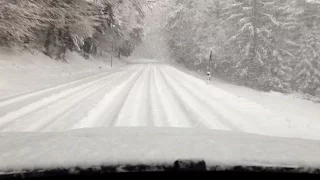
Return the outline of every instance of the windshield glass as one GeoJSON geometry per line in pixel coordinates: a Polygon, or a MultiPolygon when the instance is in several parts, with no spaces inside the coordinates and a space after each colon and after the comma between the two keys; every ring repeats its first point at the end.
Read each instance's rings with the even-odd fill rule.
{"type": "Polygon", "coordinates": [[[0,172],[65,167],[129,164],[170,164],[179,159],[191,159],[204,160],[208,167],[241,165],[246,166],[317,167],[320,163],[320,1],[316,0],[129,0],[0,0],[0,172]]]}

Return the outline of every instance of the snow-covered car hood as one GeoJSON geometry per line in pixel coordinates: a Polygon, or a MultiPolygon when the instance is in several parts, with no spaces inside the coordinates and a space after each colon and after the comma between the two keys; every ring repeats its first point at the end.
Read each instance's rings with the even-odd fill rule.
{"type": "Polygon", "coordinates": [[[73,167],[112,166],[122,164],[170,164],[178,159],[200,159],[206,162],[207,167],[219,165],[224,166],[244,165],[253,166],[302,167],[320,167],[320,142],[312,140],[271,137],[227,131],[208,130],[204,129],[164,128],[101,128],[97,129],[86,129],[67,132],[51,133],[0,133],[0,171],[4,172],[25,170],[40,169],[66,168],[73,167]]]}

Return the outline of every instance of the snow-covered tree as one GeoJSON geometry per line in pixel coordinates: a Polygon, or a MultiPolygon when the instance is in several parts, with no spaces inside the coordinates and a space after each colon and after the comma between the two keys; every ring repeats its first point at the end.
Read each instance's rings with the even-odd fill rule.
{"type": "Polygon", "coordinates": [[[193,30],[197,30],[194,26],[195,22],[193,18],[195,17],[196,11],[196,7],[195,9],[196,2],[189,0],[187,1],[176,1],[174,5],[176,9],[170,16],[169,20],[166,26],[166,29],[168,37],[168,43],[170,51],[172,56],[176,62],[185,64],[186,65],[190,65],[188,64],[194,65],[193,55],[197,48],[194,39],[193,41],[194,35],[193,30]]]}
{"type": "Polygon", "coordinates": [[[270,35],[271,42],[270,47],[270,51],[268,55],[268,59],[266,62],[265,70],[262,79],[265,85],[266,90],[273,90],[277,91],[286,92],[291,90],[292,72],[292,68],[293,62],[295,58],[295,53],[298,49],[300,47],[296,45],[295,40],[295,32],[299,25],[296,21],[295,16],[298,11],[294,8],[295,6],[294,1],[288,0],[283,0],[281,1],[275,1],[273,5],[275,8],[272,9],[272,13],[274,17],[274,19],[278,21],[279,25],[270,27],[271,37],[270,35]]]}
{"type": "Polygon", "coordinates": [[[25,43],[33,44],[31,48],[37,48],[41,50],[50,57],[58,59],[64,59],[64,55],[67,49],[81,52],[85,52],[84,55],[95,54],[99,51],[106,50],[110,51],[110,48],[118,49],[130,46],[130,52],[142,41],[144,25],[144,12],[150,3],[155,2],[148,0],[130,0],[126,1],[120,0],[93,0],[95,1],[82,0],[0,0],[0,46],[22,45],[25,43]]]}
{"type": "Polygon", "coordinates": [[[320,88],[320,15],[320,2],[314,1],[310,1],[300,0],[298,4],[300,10],[298,16],[297,21],[301,23],[300,36],[299,41],[300,49],[297,54],[297,63],[294,70],[294,85],[297,90],[305,92],[310,94],[314,94],[316,90],[320,88]]]}
{"type": "Polygon", "coordinates": [[[144,21],[146,8],[150,8],[149,7],[153,2],[145,0],[132,0],[128,1],[122,1],[119,5],[114,8],[115,20],[116,20],[118,29],[121,36],[121,40],[117,43],[121,54],[126,56],[131,54],[135,47],[141,44],[144,35],[143,31],[144,27],[144,21]]]}
{"type": "MultiPolygon", "coordinates": [[[[282,15],[286,10],[287,2],[282,3],[274,0],[234,0],[233,3],[228,4],[225,10],[226,12],[224,15],[227,21],[234,25],[235,30],[230,34],[230,41],[234,46],[234,67],[237,69],[238,73],[248,85],[257,83],[265,70],[264,68],[269,64],[268,60],[274,55],[280,55],[282,54],[277,52],[273,53],[276,49],[274,45],[277,34],[285,22],[281,22],[278,16],[282,15]]],[[[280,57],[273,57],[279,60],[283,59],[280,57]]]]}
{"type": "Polygon", "coordinates": [[[37,38],[36,30],[40,29],[46,26],[50,21],[50,20],[42,16],[46,10],[46,2],[39,0],[40,1],[32,0],[14,0],[16,1],[8,0],[0,0],[0,45],[14,45],[14,43],[22,43],[37,38]]]}
{"type": "Polygon", "coordinates": [[[95,30],[94,28],[96,24],[97,18],[94,13],[94,6],[86,0],[71,0],[67,1],[63,0],[47,0],[47,13],[43,16],[51,20],[49,25],[43,34],[46,34],[45,45],[45,53],[48,55],[59,59],[63,57],[67,49],[80,49],[80,46],[84,45],[84,40],[94,34],[95,30]]]}
{"type": "Polygon", "coordinates": [[[212,1],[207,1],[203,0],[195,1],[190,0],[182,1],[177,0],[170,5],[171,9],[169,15],[168,22],[166,26],[166,30],[169,48],[172,58],[177,62],[181,63],[190,68],[198,70],[204,70],[210,66],[208,61],[210,52],[211,50],[217,59],[222,52],[221,50],[224,34],[223,35],[224,30],[220,27],[219,18],[222,9],[220,5],[222,1],[218,0],[212,1]]]}

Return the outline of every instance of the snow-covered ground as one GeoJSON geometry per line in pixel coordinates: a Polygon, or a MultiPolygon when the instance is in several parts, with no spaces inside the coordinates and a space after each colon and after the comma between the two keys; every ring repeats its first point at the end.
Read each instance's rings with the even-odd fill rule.
{"type": "MultiPolygon", "coordinates": [[[[306,99],[305,95],[297,93],[293,94],[284,94],[277,92],[263,92],[255,90],[250,88],[226,83],[217,79],[212,79],[211,85],[224,91],[253,102],[266,108],[283,117],[287,117],[290,130],[301,129],[295,132],[297,137],[302,137],[314,139],[319,139],[319,135],[320,121],[320,104],[306,99]],[[306,132],[310,129],[310,133],[306,132]]],[[[205,78],[204,74],[198,73],[191,71],[175,66],[180,70],[187,73],[188,75],[192,74],[192,76],[200,80],[206,79],[205,78]]],[[[288,131],[284,129],[283,134],[289,133],[288,131]]],[[[317,97],[312,99],[317,100],[317,97]]],[[[271,123],[268,120],[267,123],[271,123]]]]}
{"type": "MultiPolygon", "coordinates": [[[[39,89],[56,85],[77,79],[80,79],[92,75],[103,72],[110,69],[110,63],[108,59],[99,58],[88,60],[85,59],[76,53],[72,52],[68,52],[66,56],[67,63],[53,60],[46,56],[42,53],[35,51],[33,53],[29,52],[11,52],[0,50],[0,99],[8,96],[20,94],[39,89]]],[[[121,62],[115,60],[114,65],[117,66],[121,65],[121,62]]]]}
{"type": "MultiPolygon", "coordinates": [[[[73,165],[93,163],[139,162],[144,161],[153,162],[185,158],[201,158],[212,164],[217,163],[259,165],[273,165],[316,166],[320,165],[319,155],[320,147],[320,123],[319,104],[304,100],[296,99],[277,93],[264,93],[216,81],[209,85],[202,79],[166,64],[152,63],[145,61],[141,64],[133,64],[109,70],[95,72],[82,78],[77,78],[17,96],[13,96],[0,99],[0,162],[6,162],[0,165],[0,169],[48,166],[73,165]],[[103,128],[99,129],[75,131],[84,128],[103,128]]],[[[19,77],[15,76],[10,83],[13,89],[19,87],[19,77]]],[[[12,74],[20,74],[24,71],[17,71],[12,73],[3,74],[2,79],[10,79],[12,74]]],[[[41,79],[46,77],[34,76],[34,81],[41,79]]]]}
{"type": "MultiPolygon", "coordinates": [[[[253,133],[270,136],[293,137],[311,139],[320,139],[320,125],[319,120],[320,114],[317,110],[318,104],[313,106],[301,107],[299,111],[293,113],[299,116],[295,116],[287,112],[281,112],[274,108],[262,105],[249,99],[226,91],[215,85],[209,86],[202,80],[164,64],[135,64],[120,68],[115,71],[109,71],[75,81],[10,98],[0,101],[0,131],[5,132],[62,131],[74,129],[96,127],[111,127],[124,126],[135,127],[139,126],[160,127],[172,127],[203,128],[253,133]],[[312,118],[306,119],[302,113],[314,111],[312,118]]],[[[268,94],[269,102],[277,104],[279,95],[273,97],[268,94]]]]}

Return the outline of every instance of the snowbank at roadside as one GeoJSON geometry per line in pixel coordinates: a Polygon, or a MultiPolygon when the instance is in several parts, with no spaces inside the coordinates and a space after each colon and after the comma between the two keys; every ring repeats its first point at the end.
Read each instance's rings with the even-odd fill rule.
{"type": "Polygon", "coordinates": [[[146,165],[170,164],[179,159],[199,159],[204,160],[209,168],[216,165],[227,166],[243,165],[252,166],[309,167],[316,168],[320,168],[320,146],[319,141],[273,137],[264,136],[226,131],[211,130],[188,128],[102,128],[100,129],[86,129],[67,132],[51,133],[4,133],[0,134],[0,171],[11,171],[58,168],[101,166],[102,165],[109,166],[148,164],[146,165]]]}
{"type": "MultiPolygon", "coordinates": [[[[259,91],[246,87],[227,83],[217,79],[212,79],[211,84],[216,89],[220,89],[224,91],[234,95],[248,100],[260,105],[269,110],[277,114],[282,117],[287,117],[289,126],[289,128],[293,130],[297,130],[296,135],[300,137],[307,137],[313,139],[320,139],[320,134],[315,132],[320,132],[320,104],[310,100],[305,99],[305,96],[297,93],[295,94],[284,94],[277,92],[263,92],[259,91]]],[[[206,75],[202,74],[182,68],[177,65],[173,65],[179,70],[185,72],[190,75],[189,78],[193,78],[202,79],[205,84],[206,82],[206,75]]],[[[283,130],[283,136],[288,136],[287,131],[283,130]]],[[[273,127],[281,130],[281,126],[277,127],[273,127]]],[[[268,122],[263,122],[266,124],[271,124],[268,122]]],[[[278,122],[271,122],[275,124],[278,122]]]]}
{"type": "MultiPolygon", "coordinates": [[[[283,117],[287,117],[289,121],[289,128],[294,129],[304,129],[309,131],[310,137],[312,136],[311,132],[320,132],[320,103],[316,103],[310,100],[304,99],[297,94],[290,94],[286,95],[278,92],[261,92],[244,87],[237,86],[221,82],[222,81],[214,81],[213,85],[223,90],[238,96],[245,98],[263,106],[264,107],[283,117]]],[[[306,135],[302,133],[307,133],[307,131],[301,131],[301,136],[306,135]]],[[[319,137],[319,133],[314,134],[314,138],[319,137]]],[[[283,133],[286,134],[285,130],[283,133]]]]}
{"type": "MultiPolygon", "coordinates": [[[[10,52],[2,50],[0,52],[0,99],[4,97],[15,95],[35,90],[44,88],[75,80],[106,71],[107,70],[111,69],[110,64],[110,58],[105,58],[101,57],[97,58],[86,59],[74,52],[67,52],[66,57],[67,63],[51,59],[42,53],[37,51],[31,52],[10,52]]],[[[114,58],[113,65],[114,67],[123,65],[124,63],[114,58]]]]}

